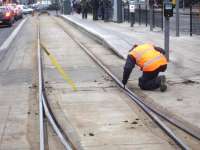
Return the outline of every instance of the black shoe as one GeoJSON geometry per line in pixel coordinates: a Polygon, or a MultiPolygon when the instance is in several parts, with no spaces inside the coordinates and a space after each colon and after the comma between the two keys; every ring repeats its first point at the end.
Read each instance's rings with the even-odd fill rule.
{"type": "Polygon", "coordinates": [[[160,91],[163,92],[167,90],[166,79],[167,78],[163,75],[161,76],[160,77],[160,91]]]}

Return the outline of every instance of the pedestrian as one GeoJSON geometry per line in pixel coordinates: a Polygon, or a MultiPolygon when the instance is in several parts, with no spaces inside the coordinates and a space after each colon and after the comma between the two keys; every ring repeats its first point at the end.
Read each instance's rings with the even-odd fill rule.
{"type": "Polygon", "coordinates": [[[58,16],[58,14],[59,6],[57,2],[55,5],[56,13],[57,18],[58,16]]]}
{"type": "Polygon", "coordinates": [[[93,0],[91,1],[92,5],[92,10],[93,16],[93,20],[98,20],[98,15],[99,1],[97,0],[93,0]]]}
{"type": "Polygon", "coordinates": [[[87,19],[87,15],[89,7],[89,5],[88,0],[81,0],[81,5],[82,15],[82,19],[87,19]]]}
{"type": "Polygon", "coordinates": [[[100,0],[99,4],[100,14],[102,20],[104,20],[104,11],[103,0],[100,0]]]}
{"type": "Polygon", "coordinates": [[[166,81],[166,77],[163,75],[158,76],[160,72],[164,72],[166,70],[167,66],[167,60],[165,56],[165,52],[162,48],[154,46],[154,45],[145,43],[147,44],[135,45],[133,47],[129,53],[124,67],[123,78],[122,82],[125,88],[125,86],[128,80],[130,74],[135,66],[135,64],[140,67],[141,71],[143,71],[143,73],[141,77],[139,79],[139,87],[144,90],[154,90],[158,88],[160,88],[160,91],[164,92],[167,88],[166,81]]]}
{"type": "Polygon", "coordinates": [[[110,5],[111,5],[109,0],[103,0],[104,16],[104,21],[107,22],[109,21],[109,9],[111,9],[110,5]]]}
{"type": "Polygon", "coordinates": [[[76,11],[79,15],[81,12],[81,5],[79,1],[77,1],[76,4],[76,11]]]}

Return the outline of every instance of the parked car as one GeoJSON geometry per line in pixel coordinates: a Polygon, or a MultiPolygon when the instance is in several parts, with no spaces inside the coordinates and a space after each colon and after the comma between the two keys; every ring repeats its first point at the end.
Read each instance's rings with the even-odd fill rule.
{"type": "Polygon", "coordinates": [[[22,19],[23,17],[23,12],[21,8],[20,8],[17,4],[15,8],[17,15],[17,19],[22,19]]]}
{"type": "Polygon", "coordinates": [[[34,10],[33,9],[28,7],[24,5],[18,5],[18,7],[20,7],[24,15],[25,14],[29,14],[33,13],[34,10]]]}
{"type": "Polygon", "coordinates": [[[14,11],[10,8],[6,6],[0,6],[0,23],[6,24],[11,27],[13,25],[14,21],[14,11]]]}
{"type": "Polygon", "coordinates": [[[16,20],[23,18],[23,14],[22,10],[18,5],[14,4],[7,4],[7,6],[11,8],[14,12],[15,21],[16,20]]]}
{"type": "Polygon", "coordinates": [[[14,4],[6,4],[5,6],[12,10],[14,13],[14,19],[18,18],[17,17],[16,10],[15,12],[14,4]]]}

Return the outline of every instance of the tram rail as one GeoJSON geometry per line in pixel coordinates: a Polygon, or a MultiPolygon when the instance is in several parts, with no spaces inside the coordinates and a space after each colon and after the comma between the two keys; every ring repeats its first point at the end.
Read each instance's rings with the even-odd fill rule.
{"type": "MultiPolygon", "coordinates": [[[[106,66],[107,65],[104,65],[99,59],[99,62],[103,65],[101,66],[105,66],[105,68],[109,71],[113,77],[118,80],[117,83],[119,86],[129,93],[136,99],[137,99],[143,104],[147,107],[153,112],[169,123],[173,125],[189,135],[198,140],[200,140],[200,135],[196,128],[190,128],[187,126],[185,126],[183,122],[179,122],[175,119],[163,113],[156,108],[152,106],[151,106],[144,101],[140,98],[134,93],[129,89],[126,87],[125,89],[124,87],[119,79],[111,72],[110,71],[106,66]]],[[[56,22],[67,34],[69,34],[60,24],[56,22]]],[[[81,42],[76,39],[78,43],[79,42],[86,50],[89,49],[85,47],[83,43],[82,45],[81,42]]],[[[95,57],[96,57],[93,53],[92,55],[95,57]]],[[[72,34],[71,36],[73,37],[72,34]]]]}
{"type": "MultiPolygon", "coordinates": [[[[55,21],[56,23],[57,24],[63,29],[65,33],[69,35],[73,41],[79,45],[88,55],[88,56],[92,58],[94,62],[95,62],[111,77],[119,86],[119,87],[123,89],[124,93],[130,97],[137,105],[143,109],[145,113],[151,117],[156,123],[159,127],[160,126],[163,131],[166,132],[167,135],[174,140],[174,142],[178,145],[183,149],[185,150],[189,150],[190,149],[187,144],[184,143],[180,138],[175,135],[171,129],[167,126],[165,124],[158,116],[163,116],[164,119],[167,119],[162,114],[156,111],[152,108],[146,104],[129,89],[130,88],[124,87],[124,86],[121,82],[106,66],[90,51],[77,39],[71,34],[64,29],[63,28],[60,24],[55,21]]],[[[171,123],[171,122],[167,120],[167,121],[171,123]]]]}
{"type": "Polygon", "coordinates": [[[49,106],[45,91],[45,86],[43,74],[43,67],[42,54],[41,52],[42,50],[40,36],[40,28],[38,23],[37,43],[38,62],[38,68],[39,90],[39,94],[38,96],[39,102],[40,126],[40,150],[45,150],[47,146],[45,141],[47,140],[47,136],[45,132],[45,124],[44,126],[45,117],[47,118],[53,129],[57,135],[61,143],[64,145],[65,149],[70,150],[71,150],[75,149],[71,142],[69,140],[66,135],[63,131],[61,127],[58,123],[54,115],[51,110],[50,106],[49,106]]]}
{"type": "MultiPolygon", "coordinates": [[[[77,39],[71,34],[64,29],[60,24],[55,21],[63,30],[66,34],[70,36],[70,38],[86,52],[93,60],[96,63],[117,83],[120,88],[122,88],[124,93],[131,98],[131,100],[135,102],[148,116],[152,118],[161,129],[178,145],[181,149],[188,150],[190,149],[187,144],[182,141],[161,119],[161,118],[173,125],[175,126],[199,140],[199,137],[192,133],[189,129],[181,127],[175,123],[163,114],[152,108],[149,105],[145,104],[143,100],[142,100],[134,93],[127,87],[124,87],[120,80],[97,58],[94,54],[77,39]]],[[[40,35],[39,24],[38,26],[38,66],[39,84],[39,88],[40,118],[40,148],[41,150],[45,149],[45,143],[44,122],[44,117],[45,115],[48,119],[51,125],[61,141],[67,150],[75,149],[74,147],[67,137],[67,136],[63,131],[61,127],[56,120],[56,119],[53,114],[49,105],[48,104],[48,100],[46,96],[45,91],[43,76],[43,66],[41,54],[41,46],[40,35]]]]}

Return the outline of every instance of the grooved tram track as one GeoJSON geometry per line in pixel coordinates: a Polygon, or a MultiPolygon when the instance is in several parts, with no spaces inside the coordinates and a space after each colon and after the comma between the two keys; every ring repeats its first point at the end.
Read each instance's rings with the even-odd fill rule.
{"type": "Polygon", "coordinates": [[[40,30],[40,29],[40,27],[38,24],[38,52],[37,50],[38,56],[38,66],[39,88],[39,98],[38,96],[39,102],[40,121],[40,150],[50,149],[48,147],[47,131],[46,128],[47,128],[46,121],[47,118],[52,127],[55,132],[66,149],[70,150],[74,149],[73,145],[70,142],[65,134],[62,130],[62,129],[59,125],[53,113],[52,112],[50,107],[48,103],[47,97],[45,91],[45,87],[43,71],[43,64],[41,50],[40,30]]]}
{"type": "MultiPolygon", "coordinates": [[[[40,149],[45,149],[45,134],[44,124],[43,120],[45,116],[47,117],[54,130],[57,134],[61,141],[65,146],[66,149],[82,149],[82,146],[78,146],[74,144],[74,138],[70,138],[63,128],[63,127],[54,115],[52,110],[50,109],[54,109],[49,105],[48,98],[48,94],[45,93],[45,83],[46,79],[42,76],[44,75],[47,68],[43,67],[44,63],[42,58],[45,58],[42,55],[40,43],[44,41],[41,41],[39,29],[38,30],[38,61],[39,83],[39,88],[40,110],[40,119],[41,117],[40,124],[41,129],[40,133],[41,137],[40,135],[41,142],[40,149]]],[[[139,98],[129,89],[127,88],[123,89],[123,86],[119,79],[95,56],[92,52],[88,50],[88,48],[71,34],[59,24],[54,20],[53,22],[51,17],[52,24],[57,26],[61,28],[61,30],[68,36],[66,37],[70,37],[72,41],[76,44],[91,58],[97,64],[112,78],[114,82],[116,82],[121,91],[122,91],[129,97],[145,112],[155,121],[157,125],[161,127],[162,130],[166,132],[169,137],[173,139],[176,144],[182,149],[191,149],[180,139],[176,135],[161,119],[161,118],[166,120],[170,123],[179,127],[180,128],[182,127],[180,127],[169,120],[163,115],[161,113],[157,112],[147,105],[139,98]]],[[[90,137],[95,135],[93,133],[89,133],[90,137]]],[[[193,135],[193,134],[186,129],[186,131],[193,135]]],[[[48,40],[44,40],[46,44],[48,40]]],[[[198,139],[199,138],[194,135],[194,137],[198,139]]]]}

